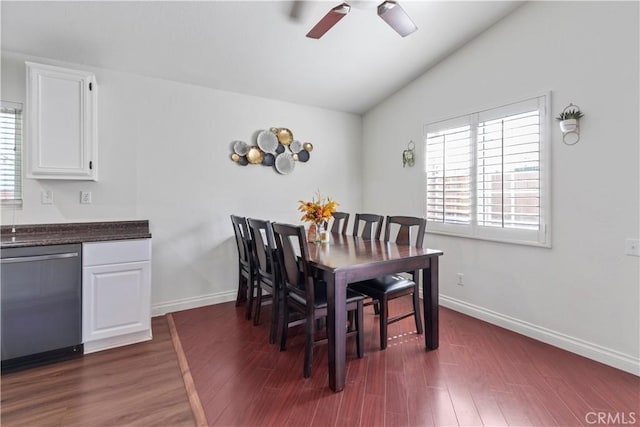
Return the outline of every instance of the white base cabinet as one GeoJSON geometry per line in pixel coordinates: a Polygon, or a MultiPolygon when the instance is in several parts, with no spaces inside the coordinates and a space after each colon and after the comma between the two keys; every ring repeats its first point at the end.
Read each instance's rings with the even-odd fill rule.
{"type": "Polygon", "coordinates": [[[152,339],[150,306],[151,282],[151,239],[140,239],[138,240],[129,240],[83,243],[83,269],[82,282],[83,315],[82,334],[83,335],[84,354],[152,339]]]}

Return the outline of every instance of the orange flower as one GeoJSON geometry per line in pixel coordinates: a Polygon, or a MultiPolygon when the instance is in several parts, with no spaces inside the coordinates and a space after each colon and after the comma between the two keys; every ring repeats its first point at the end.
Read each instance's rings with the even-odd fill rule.
{"type": "Polygon", "coordinates": [[[336,207],[339,205],[336,201],[330,199],[329,197],[323,198],[321,194],[318,191],[316,198],[314,198],[310,201],[306,201],[300,200],[298,210],[303,213],[301,220],[303,221],[316,223],[327,223],[333,217],[332,214],[336,211],[336,207]]]}

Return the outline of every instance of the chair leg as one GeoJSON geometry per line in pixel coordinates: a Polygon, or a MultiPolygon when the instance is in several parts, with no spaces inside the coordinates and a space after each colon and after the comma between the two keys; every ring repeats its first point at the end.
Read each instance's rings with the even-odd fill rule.
{"type": "Polygon", "coordinates": [[[240,271],[239,273],[239,279],[237,296],[235,305],[238,306],[242,305],[246,301],[247,297],[247,286],[246,281],[242,275],[240,271]]]}
{"type": "Polygon", "coordinates": [[[269,340],[270,344],[274,344],[277,339],[277,332],[279,315],[280,303],[280,299],[278,294],[276,290],[274,289],[272,297],[272,311],[270,333],[270,338],[269,340]]]}
{"type": "Polygon", "coordinates": [[[250,320],[252,315],[254,295],[255,290],[254,283],[253,279],[250,277],[247,281],[248,290],[247,292],[246,315],[246,320],[250,320]]]}
{"type": "Polygon", "coordinates": [[[283,301],[282,308],[283,314],[280,344],[280,351],[286,351],[286,342],[288,329],[289,317],[289,312],[288,303],[285,295],[283,301]]]}
{"type": "Polygon", "coordinates": [[[420,310],[419,295],[417,289],[415,289],[413,295],[414,316],[415,318],[416,328],[417,334],[422,334],[423,332],[420,310]]]}
{"type": "Polygon", "coordinates": [[[379,315],[380,313],[380,308],[379,303],[378,301],[374,301],[373,305],[374,307],[374,313],[375,315],[379,315]]]}
{"type": "Polygon", "coordinates": [[[352,311],[348,311],[347,316],[348,329],[351,331],[354,330],[355,321],[356,313],[354,310],[350,310],[352,311]]]}
{"type": "Polygon", "coordinates": [[[363,327],[364,323],[363,318],[363,302],[358,300],[357,304],[356,317],[355,322],[357,334],[357,354],[358,358],[362,358],[364,354],[364,334],[363,327]]]}
{"type": "Polygon", "coordinates": [[[380,323],[380,345],[381,349],[387,349],[387,339],[388,317],[388,301],[385,297],[379,300],[380,312],[380,317],[379,315],[380,323]]]}
{"type": "Polygon", "coordinates": [[[303,374],[304,378],[310,378],[312,370],[313,347],[315,332],[315,323],[308,315],[307,319],[309,321],[305,322],[306,334],[306,338],[305,353],[303,374]]]}
{"type": "Polygon", "coordinates": [[[262,295],[263,297],[262,287],[259,283],[257,287],[257,291],[255,303],[255,312],[253,321],[254,325],[259,325],[260,321],[260,317],[262,304],[262,295]]]}

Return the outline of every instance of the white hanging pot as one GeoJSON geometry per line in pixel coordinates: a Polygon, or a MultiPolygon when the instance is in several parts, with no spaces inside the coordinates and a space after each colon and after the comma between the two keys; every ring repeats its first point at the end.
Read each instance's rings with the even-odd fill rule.
{"type": "Polygon", "coordinates": [[[560,128],[563,133],[572,132],[576,131],[577,127],[577,119],[567,119],[559,122],[559,124],[560,128]]]}

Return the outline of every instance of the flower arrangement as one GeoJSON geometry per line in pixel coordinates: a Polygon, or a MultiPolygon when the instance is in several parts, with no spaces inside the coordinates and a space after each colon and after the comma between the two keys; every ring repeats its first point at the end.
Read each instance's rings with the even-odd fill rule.
{"type": "Polygon", "coordinates": [[[301,218],[302,221],[311,222],[317,225],[321,224],[326,225],[333,216],[331,215],[337,210],[335,208],[340,204],[328,197],[324,197],[318,192],[316,196],[310,201],[299,200],[299,205],[298,210],[304,214],[301,218]]]}

